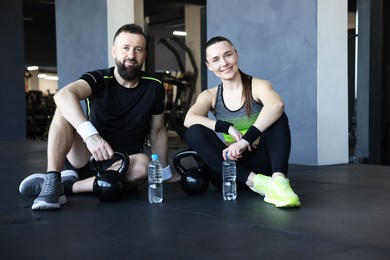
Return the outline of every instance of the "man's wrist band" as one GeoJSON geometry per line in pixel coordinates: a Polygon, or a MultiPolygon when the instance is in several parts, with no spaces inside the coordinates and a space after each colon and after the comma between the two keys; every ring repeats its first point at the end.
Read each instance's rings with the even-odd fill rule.
{"type": "Polygon", "coordinates": [[[94,127],[90,121],[86,121],[86,122],[81,123],[76,129],[78,133],[82,138],[84,141],[84,142],[91,136],[97,134],[99,134],[95,127],[94,127]]]}
{"type": "Polygon", "coordinates": [[[172,176],[172,171],[171,173],[170,165],[168,165],[168,166],[162,169],[162,177],[163,181],[169,180],[172,176]]]}
{"type": "Polygon", "coordinates": [[[259,129],[252,125],[242,137],[242,139],[246,140],[249,144],[252,144],[258,137],[262,135],[262,133],[259,129]]]}
{"type": "Polygon", "coordinates": [[[226,122],[221,120],[217,120],[215,126],[215,132],[228,133],[229,127],[233,125],[232,123],[226,122]]]}

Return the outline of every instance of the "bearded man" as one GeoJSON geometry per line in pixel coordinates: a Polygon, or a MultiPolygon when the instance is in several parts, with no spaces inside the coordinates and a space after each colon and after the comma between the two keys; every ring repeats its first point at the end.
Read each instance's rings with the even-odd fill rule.
{"type": "Polygon", "coordinates": [[[115,60],[115,66],[111,68],[96,70],[83,74],[79,79],[61,88],[54,97],[57,108],[50,127],[48,140],[47,155],[47,172],[33,174],[24,179],[19,186],[20,193],[29,196],[36,196],[32,206],[32,210],[44,210],[60,208],[67,200],[65,195],[93,191],[93,184],[95,177],[89,166],[91,155],[98,162],[106,162],[114,165],[119,163],[114,160],[114,152],[126,153],[129,157],[130,163],[125,178],[128,191],[134,189],[147,181],[147,168],[149,161],[149,156],[143,153],[145,139],[149,136],[152,153],[158,154],[163,167],[163,180],[168,180],[173,177],[168,163],[168,140],[164,120],[165,92],[162,82],[155,77],[141,70],[146,57],[147,40],[141,27],[135,24],[127,24],[119,28],[114,37],[111,53],[115,60]],[[85,114],[80,104],[80,100],[86,100],[87,110],[85,114]]]}

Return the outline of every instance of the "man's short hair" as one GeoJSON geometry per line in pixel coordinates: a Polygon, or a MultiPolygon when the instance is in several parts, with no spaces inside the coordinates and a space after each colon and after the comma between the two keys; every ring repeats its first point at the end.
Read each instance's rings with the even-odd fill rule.
{"type": "Polygon", "coordinates": [[[132,23],[133,24],[126,24],[119,28],[115,34],[114,37],[113,41],[115,42],[115,40],[119,34],[123,32],[127,32],[133,34],[137,34],[142,35],[145,39],[146,43],[147,41],[147,40],[146,36],[143,31],[142,27],[136,24],[132,23]]]}

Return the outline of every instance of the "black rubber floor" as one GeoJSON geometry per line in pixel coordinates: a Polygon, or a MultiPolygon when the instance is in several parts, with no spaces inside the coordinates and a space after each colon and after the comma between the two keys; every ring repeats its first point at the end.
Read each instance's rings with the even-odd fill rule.
{"type": "MultiPolygon", "coordinates": [[[[185,259],[390,259],[390,168],[383,166],[349,164],[315,167],[291,165],[290,176],[292,186],[301,199],[302,207],[298,209],[279,209],[263,202],[262,197],[250,191],[240,192],[236,201],[226,202],[222,200],[220,192],[212,186],[202,196],[190,196],[184,193],[178,183],[164,185],[164,201],[162,205],[148,204],[146,186],[141,187],[138,191],[128,194],[121,203],[101,203],[92,194],[70,196],[67,203],[58,211],[31,211],[32,198],[24,197],[17,192],[20,181],[29,174],[46,169],[46,142],[36,141],[22,141],[12,142],[2,141],[0,145],[1,202],[0,209],[0,259],[185,259]]],[[[179,150],[170,150],[171,158],[179,150]]]]}

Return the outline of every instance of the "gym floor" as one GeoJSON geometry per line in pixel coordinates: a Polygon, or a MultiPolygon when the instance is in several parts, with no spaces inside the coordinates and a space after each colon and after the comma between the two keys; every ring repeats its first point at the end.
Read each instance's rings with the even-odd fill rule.
{"type": "MultiPolygon", "coordinates": [[[[39,172],[46,168],[46,141],[1,141],[0,146],[1,201],[0,212],[1,229],[0,244],[0,259],[121,259],[244,259],[389,259],[390,253],[390,188],[390,167],[361,164],[346,164],[315,167],[309,166],[291,165],[289,175],[292,186],[301,199],[302,207],[293,209],[280,209],[263,202],[262,197],[250,191],[239,192],[237,201],[231,202],[223,201],[220,192],[212,186],[201,196],[190,196],[182,191],[179,183],[164,185],[164,202],[160,205],[148,204],[146,185],[141,187],[137,191],[127,194],[123,201],[115,203],[102,203],[91,194],[68,196],[68,203],[58,210],[48,211],[31,211],[32,199],[19,194],[18,187],[22,179],[35,172],[39,172]]],[[[182,147],[169,150],[171,159],[182,147]]]]}

